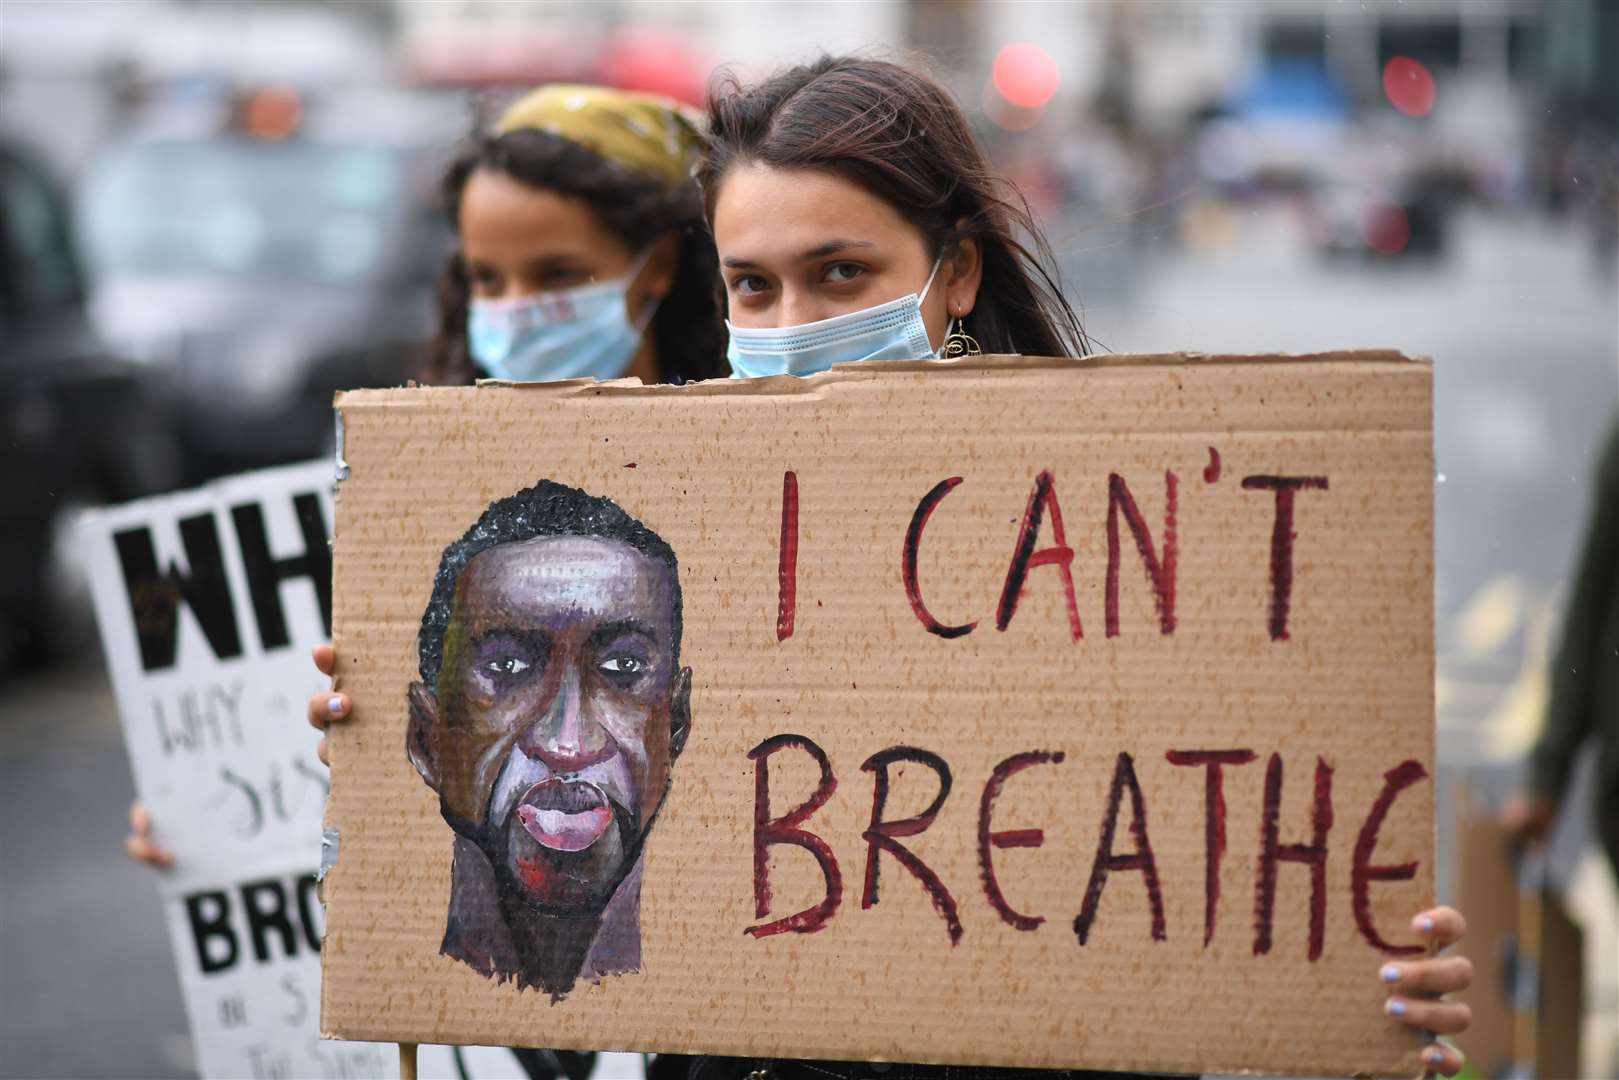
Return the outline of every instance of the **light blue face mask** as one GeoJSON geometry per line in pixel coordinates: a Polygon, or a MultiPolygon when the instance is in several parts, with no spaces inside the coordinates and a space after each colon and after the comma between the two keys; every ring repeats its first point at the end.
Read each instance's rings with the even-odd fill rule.
{"type": "Polygon", "coordinates": [[[645,263],[649,252],[643,252],[622,278],[568,289],[501,300],[471,299],[466,330],[472,359],[492,378],[520,382],[554,381],[585,377],[602,380],[623,377],[641,344],[644,330],[658,303],[652,299],[633,324],[627,315],[627,289],[645,263]]]}
{"type": "Polygon", "coordinates": [[[883,359],[932,359],[936,357],[920,309],[940,266],[937,259],[920,295],[915,293],[869,308],[810,323],[780,328],[742,328],[726,323],[729,334],[727,353],[734,379],[786,374],[805,376],[830,369],[834,364],[883,359]]]}

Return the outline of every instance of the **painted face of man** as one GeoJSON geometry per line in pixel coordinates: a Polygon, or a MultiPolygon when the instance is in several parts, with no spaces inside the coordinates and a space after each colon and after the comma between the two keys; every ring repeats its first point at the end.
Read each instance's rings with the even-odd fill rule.
{"type": "Polygon", "coordinates": [[[575,910],[601,908],[631,867],[668,787],[671,766],[689,727],[690,671],[674,668],[675,599],[673,569],[619,541],[570,535],[497,545],[470,559],[460,577],[446,634],[436,694],[419,683],[411,686],[411,760],[438,794],[447,820],[484,850],[503,884],[536,907],[575,910]]]}

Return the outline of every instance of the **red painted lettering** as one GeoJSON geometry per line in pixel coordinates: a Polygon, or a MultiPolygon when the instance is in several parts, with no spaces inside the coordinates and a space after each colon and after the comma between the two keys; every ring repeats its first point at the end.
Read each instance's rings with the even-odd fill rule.
{"type": "Polygon", "coordinates": [[[938,483],[919,502],[907,531],[902,550],[902,579],[907,597],[914,613],[928,631],[946,639],[956,638],[969,633],[977,626],[976,621],[957,625],[944,625],[932,616],[922,598],[918,581],[917,559],[921,537],[933,510],[942,499],[962,481],[962,477],[952,477],[938,483]]]}
{"type": "Polygon", "coordinates": [[[798,522],[798,486],[795,472],[790,470],[783,473],[783,485],[779,551],[779,582],[777,636],[779,642],[793,635],[796,615],[796,575],[799,531],[798,522]]]}
{"type": "Polygon", "coordinates": [[[887,851],[922,884],[945,923],[952,946],[960,941],[962,930],[956,903],[936,873],[900,842],[898,838],[917,836],[932,824],[951,790],[952,776],[948,764],[938,755],[914,747],[898,746],[874,754],[863,763],[862,770],[874,773],[873,805],[870,824],[863,834],[868,846],[862,909],[876,905],[878,898],[880,852],[887,851]],[[920,764],[934,771],[939,781],[938,793],[930,805],[919,814],[903,820],[885,821],[883,815],[890,788],[889,765],[902,762],[920,764]]]}
{"type": "Polygon", "coordinates": [[[1053,565],[1059,571],[1064,589],[1072,639],[1078,641],[1083,637],[1071,568],[1074,552],[1066,543],[1061,514],[1050,471],[1042,471],[1038,475],[1028,503],[997,610],[997,629],[1005,632],[1015,612],[1029,571],[1040,566],[1053,565]],[[1050,513],[1054,546],[1036,551],[1040,527],[1048,507],[1050,513]]]}
{"type": "Polygon", "coordinates": [[[1261,849],[1256,891],[1254,955],[1267,954],[1271,947],[1278,862],[1287,861],[1309,865],[1311,872],[1311,890],[1308,958],[1312,961],[1319,959],[1323,947],[1326,904],[1326,866],[1328,854],[1328,834],[1333,823],[1331,796],[1332,768],[1322,759],[1317,759],[1312,815],[1312,843],[1280,845],[1278,841],[1278,820],[1283,778],[1283,766],[1280,754],[1272,753],[1266,772],[1261,834],[1261,849]]]}
{"type": "Polygon", "coordinates": [[[1130,754],[1121,752],[1117,758],[1098,847],[1081,912],[1076,918],[1074,928],[1080,944],[1085,945],[1093,927],[1102,893],[1110,871],[1137,870],[1142,873],[1151,911],[1151,933],[1154,941],[1166,940],[1164,909],[1158,875],[1147,829],[1146,808],[1130,754]],[[1136,850],[1126,854],[1114,854],[1113,844],[1121,798],[1127,789],[1131,797],[1133,814],[1131,830],[1136,850]]]}
{"type": "Polygon", "coordinates": [[[1002,761],[994,768],[981,796],[978,824],[978,848],[981,876],[987,899],[1003,921],[1019,930],[1032,931],[1045,921],[1043,917],[1023,914],[1012,908],[999,884],[993,862],[992,849],[1031,848],[1042,846],[1044,839],[1043,831],[1037,828],[1020,830],[992,831],[991,822],[994,804],[1007,780],[1018,773],[1035,765],[1061,763],[1065,758],[1063,752],[1031,751],[1014,755],[1002,761]]]}
{"type": "Polygon", "coordinates": [[[1393,865],[1372,865],[1370,860],[1376,846],[1380,829],[1396,797],[1406,788],[1427,777],[1427,772],[1418,761],[1407,760],[1385,774],[1385,783],[1359,833],[1353,854],[1351,883],[1352,889],[1352,907],[1357,927],[1364,939],[1374,947],[1392,955],[1416,955],[1425,951],[1422,945],[1398,946],[1383,939],[1372,922],[1369,894],[1370,883],[1374,881],[1400,881],[1413,879],[1419,865],[1415,862],[1393,865]]]}
{"type": "Polygon", "coordinates": [[[1293,528],[1295,496],[1299,489],[1328,489],[1328,478],[1320,476],[1301,476],[1295,477],[1252,475],[1241,480],[1244,490],[1270,490],[1275,492],[1275,512],[1270,557],[1271,596],[1269,610],[1269,633],[1272,640],[1288,640],[1288,624],[1293,578],[1293,546],[1297,535],[1293,528]]]}
{"type": "Polygon", "coordinates": [[[1221,886],[1220,867],[1227,844],[1225,819],[1226,806],[1223,794],[1223,766],[1249,764],[1257,758],[1252,750],[1226,750],[1168,751],[1165,756],[1170,763],[1179,766],[1203,766],[1205,770],[1205,948],[1211,943],[1215,930],[1221,886]]]}
{"type": "Polygon", "coordinates": [[[1173,471],[1165,471],[1165,513],[1162,554],[1156,551],[1147,524],[1123,478],[1117,474],[1109,475],[1109,501],[1107,517],[1108,559],[1105,582],[1105,617],[1107,637],[1117,637],[1119,632],[1119,596],[1120,542],[1118,518],[1121,510],[1133,536],[1154,594],[1162,635],[1174,633],[1177,550],[1176,518],[1177,476],[1173,471]]]}
{"type": "Polygon", "coordinates": [[[826,895],[819,904],[769,923],[748,927],[745,932],[757,938],[789,931],[807,933],[819,930],[833,917],[841,901],[842,889],[841,873],[834,855],[825,840],[798,827],[829,800],[838,785],[824,750],[805,736],[784,733],[765,740],[747,754],[755,764],[756,786],[753,840],[756,917],[762,919],[770,915],[769,848],[779,844],[791,844],[809,851],[820,867],[825,880],[826,895]],[[772,754],[789,747],[803,750],[816,761],[822,774],[814,792],[800,805],[777,818],[771,818],[768,759],[772,754]]]}

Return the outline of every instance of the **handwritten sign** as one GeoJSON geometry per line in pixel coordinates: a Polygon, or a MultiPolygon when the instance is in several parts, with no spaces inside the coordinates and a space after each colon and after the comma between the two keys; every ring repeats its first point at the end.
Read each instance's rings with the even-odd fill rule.
{"type": "Polygon", "coordinates": [[[397,1074],[397,1056],[392,1046],[320,1042],[317,1021],[322,916],[314,877],[320,861],[320,821],[329,779],[314,755],[317,734],[298,721],[306,698],[326,682],[309,662],[310,647],[329,638],[332,464],[324,462],[250,474],[192,492],[151,499],[88,515],[80,530],[104,648],[140,796],[153,814],[155,838],[177,854],[177,864],[158,878],[201,1073],[209,1077],[347,1077],[397,1074]]]}
{"type": "Polygon", "coordinates": [[[322,1028],[337,1037],[1099,1069],[1414,1075],[1420,1044],[1381,1015],[1380,959],[1420,951],[1406,924],[1432,897],[1432,482],[1430,368],[1391,353],[1302,358],[979,359],[946,365],[867,364],[817,377],[646,388],[623,383],[341,394],[349,468],[337,497],[335,638],[355,721],[333,737],[334,790],[326,821],[343,839],[329,885],[322,1028]]]}

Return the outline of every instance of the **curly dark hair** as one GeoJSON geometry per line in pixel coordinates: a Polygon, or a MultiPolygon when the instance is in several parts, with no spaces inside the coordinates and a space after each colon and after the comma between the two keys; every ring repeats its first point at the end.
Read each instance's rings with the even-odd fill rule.
{"type": "Polygon", "coordinates": [[[670,569],[673,606],[671,658],[678,668],[681,641],[683,601],[675,552],[663,538],[607,498],[549,480],[541,480],[529,487],[491,503],[471,528],[443,551],[433,590],[422,617],[418,639],[419,672],[423,683],[436,692],[443,656],[444,637],[450,621],[456,588],[462,571],[473,557],[494,546],[546,537],[582,537],[618,541],[670,569]]]}
{"type": "Polygon", "coordinates": [[[976,239],[982,250],[982,284],[966,327],[987,352],[1053,356],[1087,355],[1089,339],[1058,285],[1051,251],[1021,194],[994,171],[952,95],[931,77],[890,62],[850,56],[824,56],[813,63],[792,67],[747,88],[733,74],[722,74],[710,88],[708,150],[696,173],[710,220],[723,178],[736,165],[755,162],[779,169],[811,169],[842,177],[889,203],[925,235],[933,256],[948,254],[961,240],[976,239]]]}
{"type": "MultiPolygon", "coordinates": [[[[472,138],[446,171],[440,192],[453,229],[458,224],[461,197],[471,173],[481,168],[501,171],[526,184],[586,200],[606,227],[637,251],[673,230],[680,240],[680,253],[672,289],[659,305],[650,324],[663,379],[669,382],[693,381],[727,375],[717,258],[704,216],[700,193],[692,183],[677,185],[610,160],[584,146],[538,129],[520,129],[501,135],[482,135],[472,138]]],[[[481,374],[470,355],[466,335],[469,289],[464,261],[458,250],[448,257],[438,285],[440,326],[423,359],[417,377],[426,384],[467,385],[481,374]]]]}

